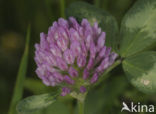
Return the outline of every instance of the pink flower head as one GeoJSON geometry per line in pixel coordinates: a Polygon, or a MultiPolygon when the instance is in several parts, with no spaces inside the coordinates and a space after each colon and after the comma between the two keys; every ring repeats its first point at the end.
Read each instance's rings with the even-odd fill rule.
{"type": "Polygon", "coordinates": [[[87,19],[83,19],[80,25],[75,18],[71,17],[67,20],[61,18],[57,21],[59,22],[54,22],[52,26],[49,29],[47,34],[43,33],[40,34],[40,42],[39,44],[35,44],[36,51],[35,52],[35,61],[37,65],[37,67],[36,72],[39,78],[42,79],[43,83],[48,86],[61,86],[62,88],[62,94],[60,95],[64,96],[69,93],[73,91],[75,91],[81,93],[85,93],[89,85],[96,83],[99,78],[100,75],[109,67],[113,64],[118,55],[116,53],[112,52],[110,47],[106,47],[105,45],[106,33],[101,31],[100,27],[99,29],[97,22],[92,27],[90,24],[87,19]]]}

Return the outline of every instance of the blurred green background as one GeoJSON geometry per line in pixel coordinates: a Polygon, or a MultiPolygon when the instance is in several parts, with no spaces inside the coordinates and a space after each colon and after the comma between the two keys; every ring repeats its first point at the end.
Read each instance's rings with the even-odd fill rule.
{"type": "MultiPolygon", "coordinates": [[[[52,88],[45,87],[37,77],[34,71],[36,67],[33,59],[34,55],[34,44],[39,41],[39,32],[47,32],[49,26],[51,26],[52,22],[60,17],[64,16],[63,12],[66,7],[73,2],[78,0],[0,0],[0,114],[6,114],[8,111],[9,105],[11,98],[20,61],[24,48],[25,39],[26,31],[28,24],[31,24],[31,33],[30,48],[27,78],[25,85],[24,97],[34,94],[38,94],[47,91],[52,88]]],[[[120,113],[122,101],[132,102],[139,102],[149,104],[156,102],[156,98],[153,96],[146,95],[140,92],[129,84],[122,71],[120,65],[118,68],[114,69],[112,77],[105,80],[99,87],[92,90],[91,94],[88,95],[86,102],[86,106],[87,114],[116,114],[120,113]]],[[[107,11],[113,15],[117,19],[119,26],[123,16],[129,8],[133,5],[136,0],[81,0],[87,2],[107,11]]],[[[68,101],[69,98],[67,96],[67,101],[60,98],[60,100],[68,104],[67,109],[71,112],[69,113],[75,112],[76,108],[75,100],[71,99],[68,101]]],[[[66,108],[58,103],[53,109],[54,110],[61,108],[66,108]]],[[[60,112],[59,114],[66,114],[60,112]]]]}

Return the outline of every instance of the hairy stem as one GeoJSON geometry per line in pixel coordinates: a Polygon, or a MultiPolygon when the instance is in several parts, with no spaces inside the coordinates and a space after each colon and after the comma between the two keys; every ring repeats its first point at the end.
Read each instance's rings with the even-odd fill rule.
{"type": "Polygon", "coordinates": [[[78,114],[84,114],[84,101],[77,100],[78,104],[78,114]]]}
{"type": "Polygon", "coordinates": [[[73,92],[69,94],[74,98],[77,99],[78,107],[78,114],[84,114],[84,104],[87,93],[87,92],[83,94],[81,93],[80,93],[73,92]]]}

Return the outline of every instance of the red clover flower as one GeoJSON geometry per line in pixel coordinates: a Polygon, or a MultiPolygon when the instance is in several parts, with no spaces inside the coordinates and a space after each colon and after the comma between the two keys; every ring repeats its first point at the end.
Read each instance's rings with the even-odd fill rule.
{"type": "Polygon", "coordinates": [[[66,20],[62,18],[58,19],[58,22],[54,22],[52,26],[50,28],[49,26],[48,34],[42,33],[40,35],[40,43],[35,45],[36,50],[35,53],[35,61],[37,65],[37,67],[36,72],[39,78],[42,79],[43,83],[48,86],[59,86],[63,89],[61,95],[64,96],[69,93],[74,91],[78,93],[85,93],[90,85],[94,84],[98,79],[101,74],[109,67],[112,65],[117,57],[117,53],[111,52],[111,47],[106,47],[105,44],[106,33],[101,31],[101,28],[98,27],[98,23],[95,22],[93,26],[91,26],[87,19],[83,19],[80,25],[75,18],[71,17],[70,16],[69,20],[66,20]]]}

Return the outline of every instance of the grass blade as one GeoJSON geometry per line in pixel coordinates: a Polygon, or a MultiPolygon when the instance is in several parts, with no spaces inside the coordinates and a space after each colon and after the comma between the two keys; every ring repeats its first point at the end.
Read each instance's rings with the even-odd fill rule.
{"type": "Polygon", "coordinates": [[[22,57],[20,65],[17,76],[16,81],[16,83],[14,89],[13,95],[10,106],[9,111],[9,113],[7,114],[16,114],[17,112],[16,113],[16,108],[17,102],[21,100],[23,94],[23,90],[24,82],[26,74],[27,69],[28,55],[29,48],[30,32],[30,26],[28,26],[26,40],[25,48],[24,53],[22,57]]]}
{"type": "Polygon", "coordinates": [[[100,0],[94,0],[94,3],[96,7],[100,7],[100,0]]]}
{"type": "Polygon", "coordinates": [[[60,0],[60,13],[61,17],[65,18],[65,0],[60,0]]]}
{"type": "Polygon", "coordinates": [[[25,79],[24,88],[26,89],[34,94],[41,94],[49,92],[56,91],[57,89],[57,87],[48,87],[42,83],[42,81],[38,79],[39,80],[31,78],[27,78],[25,79]]]}

